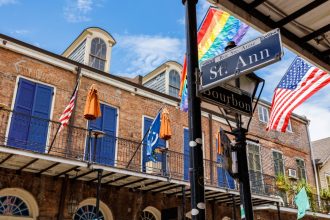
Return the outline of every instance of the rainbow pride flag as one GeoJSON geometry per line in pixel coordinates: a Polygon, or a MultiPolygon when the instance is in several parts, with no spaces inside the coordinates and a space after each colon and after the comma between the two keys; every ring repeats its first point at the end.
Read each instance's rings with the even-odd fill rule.
{"type": "MultiPolygon", "coordinates": [[[[207,12],[200,26],[197,37],[198,47],[198,54],[199,62],[201,62],[214,57],[224,52],[224,49],[229,41],[234,41],[237,45],[246,33],[249,27],[248,25],[247,25],[228,13],[218,9],[210,7],[207,12]]],[[[186,57],[184,57],[184,63],[181,78],[180,88],[179,95],[181,98],[180,109],[186,112],[188,109],[188,101],[187,82],[186,57]]]]}

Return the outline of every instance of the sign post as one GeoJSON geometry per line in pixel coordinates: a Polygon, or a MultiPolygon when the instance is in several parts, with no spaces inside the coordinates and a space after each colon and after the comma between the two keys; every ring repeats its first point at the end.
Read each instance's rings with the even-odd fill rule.
{"type": "MultiPolygon", "coordinates": [[[[239,178],[240,198],[242,203],[241,208],[241,218],[247,220],[253,220],[253,211],[249,175],[246,147],[246,135],[250,121],[247,123],[247,127],[243,129],[242,114],[252,118],[254,109],[252,106],[252,101],[257,90],[260,81],[257,78],[255,86],[253,80],[244,80],[242,76],[256,70],[280,60],[283,53],[279,29],[275,29],[254,40],[237,47],[233,41],[225,48],[229,50],[220,55],[206,61],[201,64],[201,71],[199,91],[199,95],[203,101],[214,104],[223,108],[235,115],[236,123],[236,128],[232,130],[236,142],[234,146],[229,148],[236,153],[238,163],[237,166],[238,174],[234,176],[239,178]],[[253,91],[243,91],[243,87],[248,90],[253,91]],[[243,86],[244,82],[247,85],[243,86]]],[[[256,74],[250,74],[245,77],[252,79],[251,76],[256,74]]]]}
{"type": "Polygon", "coordinates": [[[203,161],[202,140],[201,117],[201,101],[199,97],[197,97],[197,86],[196,82],[198,69],[198,60],[197,37],[197,30],[196,7],[198,0],[182,0],[186,10],[186,15],[185,22],[186,20],[187,50],[187,75],[188,97],[188,115],[189,131],[190,163],[189,170],[190,176],[191,198],[191,212],[193,220],[205,220],[205,207],[204,184],[204,174],[203,161]]]}

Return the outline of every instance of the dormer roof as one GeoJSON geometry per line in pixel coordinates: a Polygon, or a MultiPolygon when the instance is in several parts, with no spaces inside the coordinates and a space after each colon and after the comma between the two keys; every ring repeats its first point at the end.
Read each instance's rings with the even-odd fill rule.
{"type": "Polygon", "coordinates": [[[88,35],[92,35],[96,32],[102,35],[103,35],[103,39],[107,41],[111,46],[114,46],[116,43],[116,41],[110,33],[103,29],[98,27],[90,27],[85,29],[84,29],[76,39],[71,43],[69,47],[67,47],[65,51],[62,54],[62,56],[67,57],[85,40],[88,35]]]}

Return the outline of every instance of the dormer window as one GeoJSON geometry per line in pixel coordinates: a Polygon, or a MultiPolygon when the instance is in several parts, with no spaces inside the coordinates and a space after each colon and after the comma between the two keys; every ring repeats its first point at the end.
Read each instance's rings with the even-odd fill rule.
{"type": "Polygon", "coordinates": [[[90,55],[89,66],[100,70],[103,71],[105,70],[106,56],[107,48],[105,42],[100,38],[94,38],[91,43],[91,48],[90,55]]]}
{"type": "Polygon", "coordinates": [[[174,70],[171,70],[169,73],[169,95],[176,97],[178,97],[178,95],[180,88],[180,76],[178,72],[174,70]]]}

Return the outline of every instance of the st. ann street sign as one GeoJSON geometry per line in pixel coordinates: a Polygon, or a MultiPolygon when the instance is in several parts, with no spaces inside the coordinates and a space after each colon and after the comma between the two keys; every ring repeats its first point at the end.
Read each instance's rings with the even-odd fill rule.
{"type": "Polygon", "coordinates": [[[209,90],[204,91],[199,94],[203,101],[208,102],[212,104],[214,104],[228,110],[232,110],[236,113],[238,113],[249,116],[252,116],[252,100],[251,95],[237,88],[232,87],[228,85],[225,86],[227,87],[218,86],[209,90]]]}
{"type": "Polygon", "coordinates": [[[283,53],[280,33],[279,29],[275,29],[254,40],[248,42],[242,45],[227,51],[220,55],[206,61],[201,64],[201,80],[200,92],[205,91],[220,85],[229,80],[239,77],[240,75],[248,73],[280,60],[283,53]]]}

